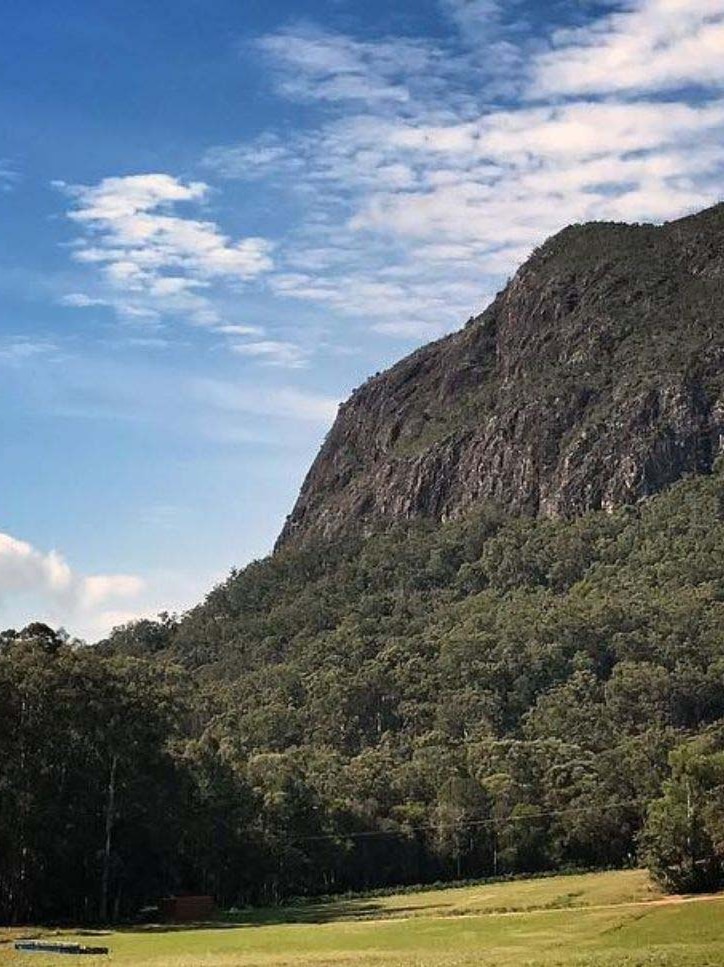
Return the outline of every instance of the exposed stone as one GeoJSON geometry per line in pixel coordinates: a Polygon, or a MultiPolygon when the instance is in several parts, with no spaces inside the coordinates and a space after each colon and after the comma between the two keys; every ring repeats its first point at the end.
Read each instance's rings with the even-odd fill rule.
{"type": "Polygon", "coordinates": [[[514,512],[566,517],[601,508],[612,509],[653,494],[688,473],[707,473],[724,444],[724,204],[662,227],[597,223],[567,228],[534,253],[488,309],[458,332],[423,348],[360,387],[344,405],[308,475],[278,544],[380,529],[393,522],[421,516],[442,519],[458,516],[487,501],[514,512]]]}

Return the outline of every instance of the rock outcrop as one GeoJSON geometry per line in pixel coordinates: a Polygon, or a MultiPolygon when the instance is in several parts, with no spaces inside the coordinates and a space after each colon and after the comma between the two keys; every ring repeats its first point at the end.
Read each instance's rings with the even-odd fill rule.
{"type": "Polygon", "coordinates": [[[595,223],[568,227],[537,250],[483,314],[470,320],[464,329],[419,350],[359,388],[344,405],[308,475],[278,545],[376,530],[413,517],[454,518],[488,501],[516,513],[567,516],[634,503],[689,473],[707,473],[724,446],[724,204],[664,226],[595,223]]]}

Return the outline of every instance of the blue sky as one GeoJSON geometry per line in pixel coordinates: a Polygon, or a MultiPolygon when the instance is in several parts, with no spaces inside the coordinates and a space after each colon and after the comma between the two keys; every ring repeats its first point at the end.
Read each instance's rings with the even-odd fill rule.
{"type": "Polygon", "coordinates": [[[268,552],[340,401],[369,375],[481,310],[536,244],[569,222],[593,219],[663,221],[721,200],[724,159],[724,0],[629,0],[619,3],[470,0],[305,0],[126,0],[42,0],[34,4],[6,0],[0,44],[0,387],[4,475],[0,503],[0,626],[16,626],[36,617],[94,639],[122,620],[191,605],[232,567],[268,552]]]}

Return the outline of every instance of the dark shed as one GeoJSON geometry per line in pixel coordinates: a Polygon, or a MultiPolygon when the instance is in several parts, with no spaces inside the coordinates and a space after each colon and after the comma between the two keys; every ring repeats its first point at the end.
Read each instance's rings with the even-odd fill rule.
{"type": "Polygon", "coordinates": [[[162,899],[159,904],[159,910],[163,919],[168,921],[185,922],[199,921],[207,919],[214,913],[214,901],[212,896],[204,895],[181,895],[162,899]]]}

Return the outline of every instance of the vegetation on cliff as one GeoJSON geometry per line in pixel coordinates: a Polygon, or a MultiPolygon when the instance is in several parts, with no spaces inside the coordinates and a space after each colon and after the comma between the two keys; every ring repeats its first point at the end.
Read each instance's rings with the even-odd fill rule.
{"type": "Polygon", "coordinates": [[[482,503],[493,501],[511,512],[565,517],[634,503],[690,473],[709,472],[724,437],[724,204],[664,226],[596,223],[568,227],[536,251],[489,307],[462,330],[421,349],[363,385],[345,404],[309,473],[279,541],[281,545],[382,529],[404,520],[425,518],[437,521],[466,516],[482,503]]]}

